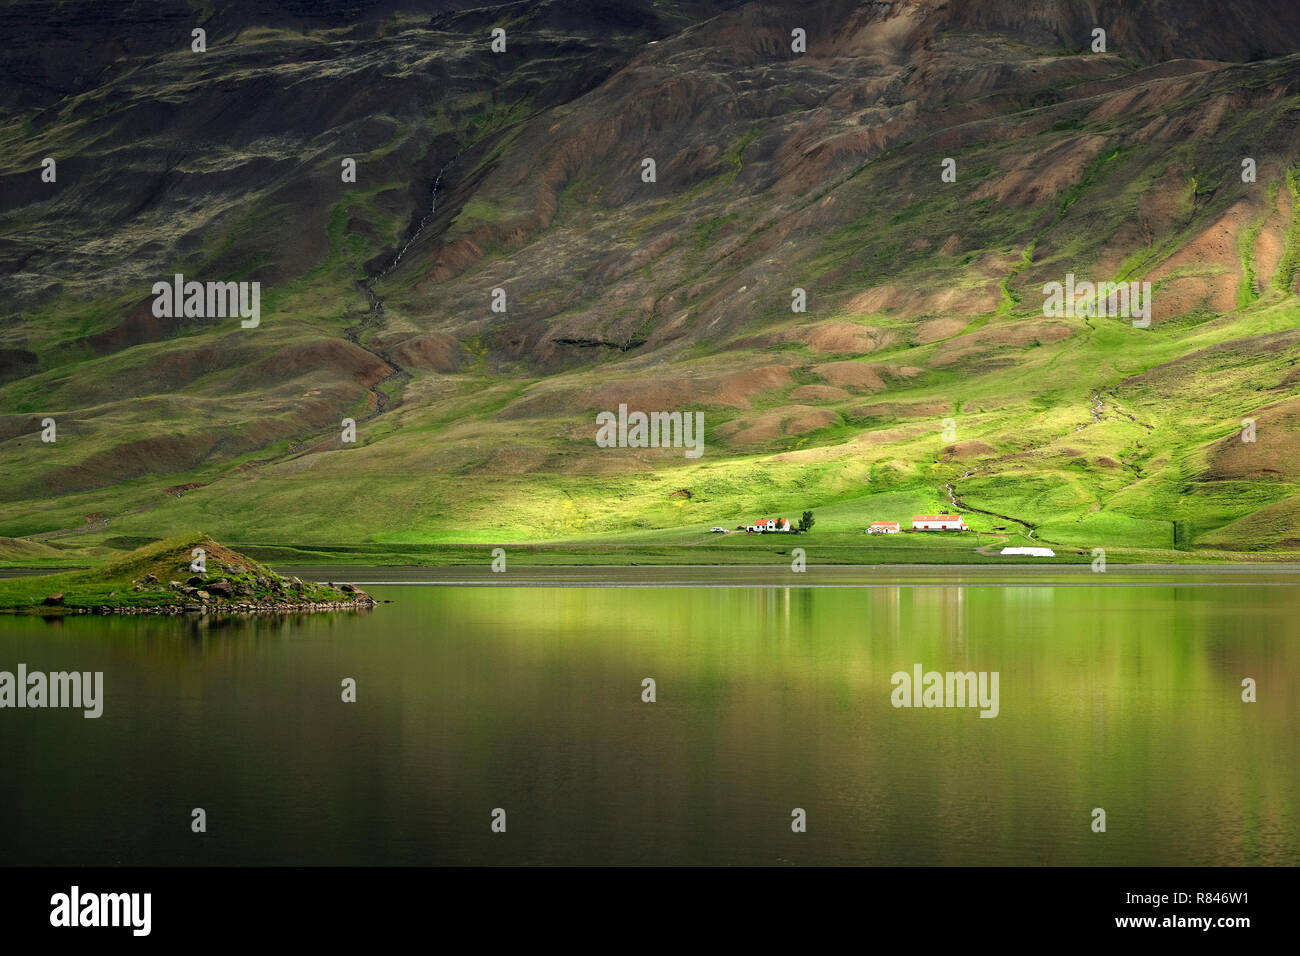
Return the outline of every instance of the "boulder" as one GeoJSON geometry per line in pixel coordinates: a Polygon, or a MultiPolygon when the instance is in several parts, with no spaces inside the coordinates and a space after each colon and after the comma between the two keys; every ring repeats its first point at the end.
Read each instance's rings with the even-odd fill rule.
{"type": "Polygon", "coordinates": [[[65,594],[61,592],[49,595],[42,602],[44,606],[62,606],[64,603],[65,594]]]}
{"type": "Polygon", "coordinates": [[[187,585],[194,587],[201,587],[204,583],[204,576],[196,574],[187,579],[187,585]]]}
{"type": "Polygon", "coordinates": [[[208,584],[206,590],[212,594],[225,598],[231,598],[233,595],[233,587],[229,581],[223,579],[218,581],[208,584]]]}

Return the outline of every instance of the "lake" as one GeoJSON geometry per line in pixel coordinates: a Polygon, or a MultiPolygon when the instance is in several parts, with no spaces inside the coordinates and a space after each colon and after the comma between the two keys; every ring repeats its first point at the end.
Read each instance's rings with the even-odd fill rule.
{"type": "Polygon", "coordinates": [[[1300,856],[1300,576],[1291,570],[1173,568],[1090,573],[1085,569],[811,569],[805,577],[773,569],[520,569],[505,575],[450,569],[285,569],[336,581],[405,581],[364,587],[384,603],[373,611],[280,617],[0,617],[0,670],[104,672],[103,716],[85,720],[80,710],[0,709],[0,862],[55,865],[174,864],[1295,864],[1300,856]],[[978,707],[896,707],[895,673],[997,672],[997,716],[985,718],[978,707]],[[206,811],[207,833],[191,833],[192,809],[206,811]],[[1256,681],[1257,702],[1242,702],[1243,678],[1256,681]],[[356,681],[356,702],[341,701],[343,679],[356,681]],[[804,810],[807,832],[792,832],[794,809],[804,810]],[[1094,808],[1105,810],[1105,832],[1093,832],[1094,808]],[[495,809],[504,810],[505,832],[492,832],[495,809]],[[654,679],[654,702],[643,701],[644,679],[654,679]]]}

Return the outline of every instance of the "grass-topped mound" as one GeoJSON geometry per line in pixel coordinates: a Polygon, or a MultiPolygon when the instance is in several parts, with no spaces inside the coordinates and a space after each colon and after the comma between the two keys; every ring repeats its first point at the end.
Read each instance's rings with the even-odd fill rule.
{"type": "Polygon", "coordinates": [[[0,581],[0,609],[115,613],[168,613],[222,611],[262,611],[323,610],[373,606],[374,600],[348,583],[337,586],[303,581],[295,577],[285,578],[259,562],[223,546],[203,533],[193,533],[145,545],[98,568],[61,574],[24,577],[0,581]]]}

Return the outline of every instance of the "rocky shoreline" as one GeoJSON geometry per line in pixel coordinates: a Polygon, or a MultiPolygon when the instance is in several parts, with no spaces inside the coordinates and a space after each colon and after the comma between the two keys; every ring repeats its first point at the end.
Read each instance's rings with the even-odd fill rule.
{"type": "MultiPolygon", "coordinates": [[[[309,590],[321,590],[321,585],[311,586],[295,577],[285,580],[275,576],[256,576],[258,589],[268,589],[265,597],[257,597],[250,587],[238,582],[233,585],[226,578],[205,582],[202,576],[192,577],[186,584],[171,580],[165,589],[151,573],[133,584],[135,593],[170,590],[185,599],[178,603],[132,605],[66,606],[64,594],[49,595],[43,603],[43,609],[66,613],[107,615],[116,614],[147,614],[162,615],[226,613],[295,613],[343,610],[370,610],[378,603],[366,593],[349,584],[324,586],[330,594],[348,595],[337,600],[320,600],[304,596],[309,590]],[[292,593],[304,594],[293,598],[292,593]]],[[[246,569],[238,567],[224,567],[225,571],[233,575],[246,574],[246,569]]]]}
{"type": "Polygon", "coordinates": [[[53,615],[158,615],[291,614],[370,610],[380,603],[351,583],[305,581],[295,576],[283,576],[268,567],[234,551],[200,533],[150,544],[98,569],[50,578],[50,583],[62,586],[38,598],[29,587],[22,600],[12,602],[5,610],[53,615]]]}

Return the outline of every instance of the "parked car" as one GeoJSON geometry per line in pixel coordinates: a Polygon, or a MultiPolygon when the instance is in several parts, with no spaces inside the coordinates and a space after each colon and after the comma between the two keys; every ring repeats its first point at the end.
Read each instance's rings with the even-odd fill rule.
{"type": "Polygon", "coordinates": [[[715,526],[709,529],[711,533],[727,533],[727,529],[720,527],[715,526]]]}

